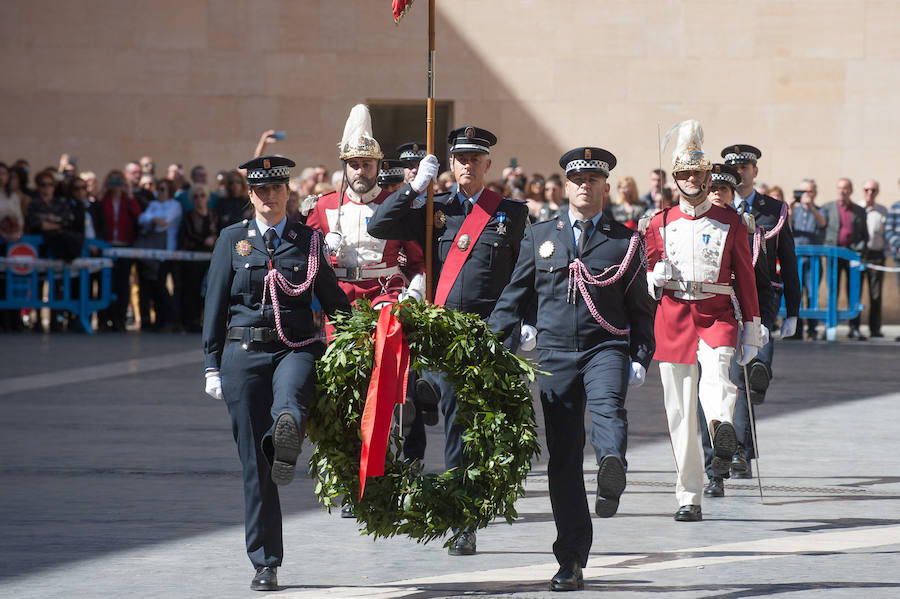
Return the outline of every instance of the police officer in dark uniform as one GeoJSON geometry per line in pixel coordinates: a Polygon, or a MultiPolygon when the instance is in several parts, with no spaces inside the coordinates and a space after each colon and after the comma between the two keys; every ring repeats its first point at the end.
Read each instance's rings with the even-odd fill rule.
{"type": "MultiPolygon", "coordinates": [[[[749,241],[754,259],[754,272],[760,313],[763,342],[767,341],[775,321],[779,307],[771,281],[768,264],[765,255],[766,248],[763,238],[765,231],[756,225],[755,220],[749,212],[744,212],[743,219],[748,231],[749,241]]],[[[709,198],[716,205],[734,210],[735,189],[742,179],[735,168],[725,164],[714,164],[711,173],[709,198]]],[[[709,482],[703,493],[708,497],[724,497],[724,479],[729,477],[728,473],[722,474],[714,470],[712,466],[714,454],[707,427],[701,427],[701,433],[705,464],[705,469],[709,482]]],[[[738,395],[737,403],[743,402],[741,408],[735,407],[734,416],[734,427],[737,432],[750,430],[749,416],[750,412],[746,402],[746,395],[738,395]]],[[[744,368],[733,359],[729,369],[729,377],[733,382],[744,379],[744,368]]],[[[699,416],[702,423],[706,421],[702,406],[698,401],[699,416]]],[[[746,441],[752,449],[752,430],[746,441]]]]}
{"type": "MultiPolygon", "coordinates": [[[[753,187],[758,171],[757,162],[762,153],[758,148],[745,144],[737,144],[723,148],[721,155],[727,165],[734,167],[741,179],[736,188],[734,205],[740,214],[747,210],[754,218],[757,226],[763,228],[766,248],[765,256],[760,255],[759,260],[766,260],[771,282],[774,288],[776,305],[780,307],[783,295],[787,315],[780,330],[782,340],[795,334],[801,301],[801,290],[794,241],[790,226],[787,206],[779,200],[757,192],[753,187]]],[[[751,476],[750,460],[755,458],[749,421],[749,410],[746,404],[747,391],[742,368],[732,368],[731,379],[738,387],[738,399],[735,406],[734,422],[739,442],[738,450],[733,457],[731,475],[740,478],[747,478],[751,476]],[[739,422],[747,424],[738,429],[739,422]]],[[[751,401],[755,404],[762,403],[771,378],[774,344],[771,338],[760,350],[756,358],[748,366],[751,401]]]]}
{"type": "MultiPolygon", "coordinates": [[[[490,131],[468,125],[454,130],[447,136],[450,147],[450,165],[458,185],[456,192],[434,195],[433,273],[437,282],[434,302],[455,310],[478,314],[482,318],[488,318],[513,270],[527,221],[527,208],[524,202],[505,198],[484,187],[485,175],[490,166],[490,149],[498,140],[490,131]]],[[[427,155],[420,162],[413,180],[383,202],[369,222],[368,231],[372,236],[385,239],[416,240],[424,247],[426,208],[411,206],[439,170],[436,156],[427,155]]],[[[456,401],[452,387],[439,375],[426,372],[416,385],[416,398],[426,404],[428,395],[436,395],[444,417],[446,437],[445,463],[447,470],[463,465],[461,427],[455,425],[456,401]]],[[[450,555],[472,555],[476,549],[475,531],[464,531],[449,549],[450,555]]]]}
{"type": "Polygon", "coordinates": [[[628,385],[641,385],[654,351],[650,297],[646,289],[644,253],[640,235],[609,218],[602,210],[609,172],[617,163],[612,153],[597,147],[581,147],[565,153],[558,162],[565,171],[569,210],[553,220],[532,224],[525,236],[514,272],[489,319],[490,327],[506,339],[536,300],[537,345],[540,367],[549,374],[539,376],[539,391],[547,432],[549,489],[558,535],[552,549],[561,567],[550,583],[550,590],[565,591],[583,588],[582,568],[586,565],[592,540],[592,527],[583,478],[584,410],[589,409],[592,423],[590,438],[598,463],[595,511],[599,517],[613,517],[625,486],[625,457],[627,438],[626,394],[628,385]]]}
{"type": "Polygon", "coordinates": [[[255,590],[278,590],[276,570],[283,558],[281,514],[277,486],[291,482],[305,431],[307,408],[315,387],[315,362],[323,353],[324,345],[313,322],[311,305],[314,293],[328,314],[351,309],[328,261],[321,234],[303,224],[288,222],[286,210],[291,159],[264,155],[246,162],[238,168],[247,169],[250,197],[256,216],[223,229],[216,243],[209,270],[203,333],[207,393],[226,402],[243,471],[246,543],[248,555],[256,571],[250,587],[255,590]]]}

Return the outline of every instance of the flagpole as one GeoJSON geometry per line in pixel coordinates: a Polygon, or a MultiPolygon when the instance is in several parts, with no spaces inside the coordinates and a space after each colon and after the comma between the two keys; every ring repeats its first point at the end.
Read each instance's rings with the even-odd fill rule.
{"type": "MultiPolygon", "coordinates": [[[[435,47],[435,0],[428,0],[428,41],[429,45],[428,54],[428,92],[426,110],[426,150],[428,154],[435,154],[434,141],[434,69],[435,47]]],[[[433,278],[432,274],[434,209],[433,202],[434,186],[433,181],[429,181],[427,189],[426,204],[425,256],[426,272],[426,298],[429,303],[433,301],[433,278]]]]}

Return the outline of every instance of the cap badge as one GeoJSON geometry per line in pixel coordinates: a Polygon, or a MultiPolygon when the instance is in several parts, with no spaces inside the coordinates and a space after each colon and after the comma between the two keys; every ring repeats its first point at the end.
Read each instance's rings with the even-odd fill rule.
{"type": "Polygon", "coordinates": [[[739,145],[735,145],[733,149],[734,153],[740,153],[741,149],[739,145]]]}
{"type": "Polygon", "coordinates": [[[717,173],[721,173],[721,169],[720,165],[716,165],[715,168],[715,172],[717,173]]]}
{"type": "Polygon", "coordinates": [[[235,249],[237,253],[241,256],[248,256],[251,252],[252,247],[250,242],[245,239],[244,240],[238,241],[235,245],[235,249]]]}
{"type": "Polygon", "coordinates": [[[269,159],[264,159],[263,162],[263,166],[265,169],[269,169],[271,168],[271,164],[269,159]]]}
{"type": "Polygon", "coordinates": [[[419,147],[418,144],[414,143],[412,148],[413,152],[417,152],[419,151],[419,147]]]}
{"type": "Polygon", "coordinates": [[[474,138],[475,134],[475,131],[473,127],[470,126],[465,128],[464,134],[466,138],[470,139],[474,138]]]}
{"type": "Polygon", "coordinates": [[[540,246],[538,250],[540,257],[546,259],[551,257],[555,251],[555,247],[553,242],[549,240],[543,242],[540,246]]]}
{"type": "Polygon", "coordinates": [[[469,247],[471,242],[471,238],[468,234],[464,234],[458,239],[457,243],[457,247],[462,251],[466,251],[469,247]]]}
{"type": "Polygon", "coordinates": [[[584,159],[587,160],[591,160],[592,153],[590,148],[585,148],[584,153],[584,159]]]}
{"type": "Polygon", "coordinates": [[[441,210],[434,211],[434,226],[438,228],[444,228],[446,224],[446,217],[441,210]]]}

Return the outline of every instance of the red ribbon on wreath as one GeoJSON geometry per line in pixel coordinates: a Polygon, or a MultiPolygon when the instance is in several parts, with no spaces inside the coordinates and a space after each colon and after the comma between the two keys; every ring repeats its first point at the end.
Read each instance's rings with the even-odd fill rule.
{"type": "Polygon", "coordinates": [[[360,463],[360,485],[359,500],[362,500],[367,476],[383,476],[385,458],[394,406],[405,403],[410,352],[400,321],[392,311],[395,304],[388,304],[381,308],[375,332],[375,351],[373,368],[361,422],[362,444],[360,463]]]}

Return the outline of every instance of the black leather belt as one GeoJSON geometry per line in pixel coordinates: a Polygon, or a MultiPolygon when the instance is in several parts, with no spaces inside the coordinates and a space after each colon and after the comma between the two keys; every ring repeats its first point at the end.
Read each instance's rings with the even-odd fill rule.
{"type": "Polygon", "coordinates": [[[265,327],[243,327],[237,326],[228,328],[227,339],[239,341],[245,346],[252,342],[265,343],[270,343],[279,341],[279,337],[276,329],[265,327]]]}

